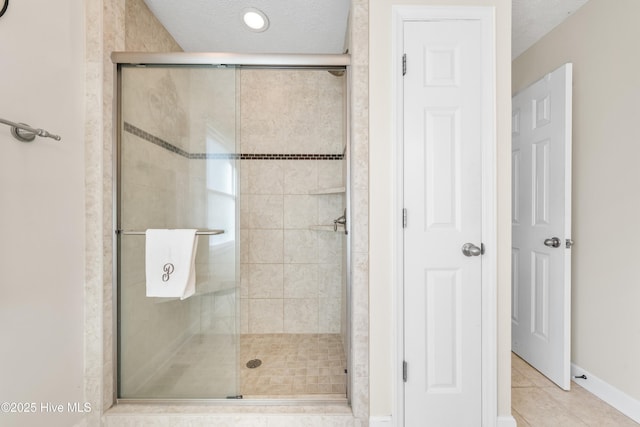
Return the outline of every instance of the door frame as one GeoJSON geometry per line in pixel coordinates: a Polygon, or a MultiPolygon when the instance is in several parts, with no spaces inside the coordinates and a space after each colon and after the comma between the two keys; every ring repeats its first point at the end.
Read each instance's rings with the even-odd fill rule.
{"type": "Polygon", "coordinates": [[[396,225],[393,231],[393,243],[395,256],[393,268],[397,284],[393,287],[394,329],[396,337],[396,350],[392,356],[393,364],[392,376],[394,397],[393,408],[395,426],[404,427],[404,388],[402,364],[404,357],[404,307],[403,303],[404,287],[402,210],[404,206],[403,165],[403,83],[402,64],[404,23],[411,21],[479,20],[482,27],[482,47],[485,53],[483,62],[482,121],[482,239],[486,251],[482,257],[482,299],[481,303],[482,319],[481,333],[482,349],[482,427],[496,426],[498,420],[497,413],[497,220],[496,191],[497,187],[496,172],[497,162],[496,115],[496,79],[495,8],[480,6],[392,6],[392,79],[393,83],[392,94],[393,103],[392,134],[396,138],[394,185],[395,199],[392,219],[396,225]]]}

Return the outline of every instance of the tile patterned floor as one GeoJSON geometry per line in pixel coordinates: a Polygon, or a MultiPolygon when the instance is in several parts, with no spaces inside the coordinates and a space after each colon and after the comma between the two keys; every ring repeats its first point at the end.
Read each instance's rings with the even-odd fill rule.
{"type": "Polygon", "coordinates": [[[517,422],[518,427],[610,427],[636,427],[640,425],[616,410],[574,382],[571,383],[571,391],[567,392],[562,390],[517,356],[512,353],[512,413],[517,422]]]}
{"type": "Polygon", "coordinates": [[[289,398],[330,398],[343,399],[346,395],[346,361],[340,334],[241,334],[240,363],[241,392],[245,398],[262,398],[266,397],[289,398]],[[260,359],[262,363],[258,368],[251,369],[246,366],[247,362],[254,359],[260,359]]]}

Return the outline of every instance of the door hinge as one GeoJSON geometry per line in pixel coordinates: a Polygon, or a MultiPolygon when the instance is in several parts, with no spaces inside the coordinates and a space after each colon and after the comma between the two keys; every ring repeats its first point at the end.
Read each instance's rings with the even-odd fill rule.
{"type": "Polygon", "coordinates": [[[407,61],[406,52],[402,57],[402,74],[403,76],[406,75],[407,67],[407,61]]]}
{"type": "Polygon", "coordinates": [[[406,382],[407,382],[407,375],[408,365],[406,361],[403,361],[403,381],[406,382]]]}
{"type": "Polygon", "coordinates": [[[403,208],[402,215],[402,227],[405,228],[407,227],[407,209],[405,208],[403,208]]]}

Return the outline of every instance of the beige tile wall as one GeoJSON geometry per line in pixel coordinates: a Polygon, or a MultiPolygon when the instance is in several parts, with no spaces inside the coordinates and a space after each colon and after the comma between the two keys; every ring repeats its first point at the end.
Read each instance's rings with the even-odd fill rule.
{"type": "MultiPolygon", "coordinates": [[[[345,206],[343,194],[309,194],[320,189],[344,186],[342,160],[267,160],[242,160],[241,195],[241,214],[242,262],[242,312],[241,332],[246,333],[341,333],[343,234],[309,229],[312,225],[333,224],[333,220],[341,215],[345,206]]],[[[241,70],[241,152],[263,154],[342,154],[344,147],[344,80],[324,71],[314,70],[241,70]]]]}
{"type": "Polygon", "coordinates": [[[308,194],[320,188],[329,188],[342,186],[342,160],[242,160],[243,178],[241,193],[242,285],[243,308],[249,312],[242,323],[242,333],[340,333],[341,320],[343,245],[344,234],[310,229],[313,225],[329,225],[342,214],[344,207],[344,194],[308,194]],[[298,174],[303,179],[295,179],[298,174]]]}
{"type": "Polygon", "coordinates": [[[344,129],[342,125],[344,118],[344,91],[343,87],[344,77],[336,77],[325,71],[319,70],[245,70],[241,71],[241,114],[242,132],[241,137],[243,153],[287,153],[340,154],[344,147],[344,129]]]}

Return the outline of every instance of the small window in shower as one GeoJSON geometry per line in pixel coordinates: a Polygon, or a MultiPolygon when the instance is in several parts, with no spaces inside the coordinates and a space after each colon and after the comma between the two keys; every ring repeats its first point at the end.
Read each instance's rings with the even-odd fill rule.
{"type": "Polygon", "coordinates": [[[223,139],[213,130],[209,130],[206,143],[207,153],[210,158],[206,165],[207,211],[207,227],[212,228],[221,226],[229,232],[210,237],[209,242],[212,249],[233,245],[236,239],[235,229],[237,201],[236,192],[236,160],[235,151],[230,151],[221,140],[223,139]]]}

